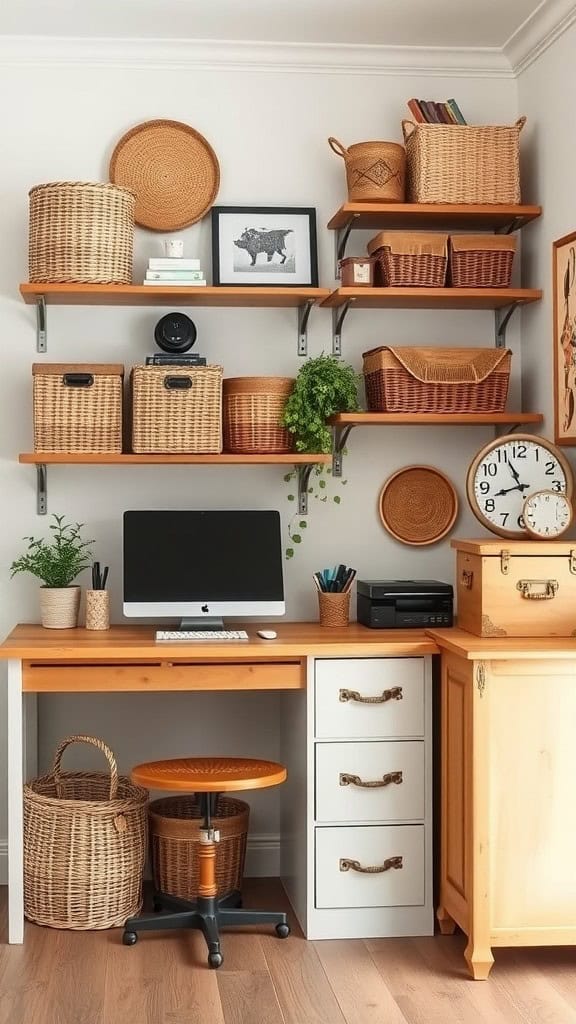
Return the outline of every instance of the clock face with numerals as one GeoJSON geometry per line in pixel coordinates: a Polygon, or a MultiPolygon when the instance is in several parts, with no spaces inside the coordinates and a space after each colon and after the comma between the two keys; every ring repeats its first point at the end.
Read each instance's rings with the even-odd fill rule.
{"type": "Polygon", "coordinates": [[[525,434],[512,434],[497,439],[484,447],[476,456],[469,469],[467,479],[467,494],[472,510],[480,522],[489,530],[501,536],[515,538],[525,538],[527,533],[522,513],[526,498],[538,491],[548,490],[565,494],[570,501],[572,496],[573,482],[570,465],[558,448],[544,438],[525,434]]]}
{"type": "Polygon", "coordinates": [[[549,490],[535,492],[526,499],[523,508],[523,516],[527,532],[532,536],[539,539],[555,539],[562,535],[569,527],[572,521],[572,506],[570,501],[564,493],[549,490]]]}

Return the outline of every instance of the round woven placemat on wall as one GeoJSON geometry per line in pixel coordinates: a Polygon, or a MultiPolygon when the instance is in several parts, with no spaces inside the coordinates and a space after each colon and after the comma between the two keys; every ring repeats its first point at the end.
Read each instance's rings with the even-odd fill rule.
{"type": "Polygon", "coordinates": [[[452,529],[458,513],[458,498],[454,486],[446,476],[434,467],[424,466],[410,466],[399,470],[386,481],[381,490],[378,501],[378,507],[381,520],[386,530],[399,541],[412,545],[425,545],[437,542],[452,529]]]}
{"type": "Polygon", "coordinates": [[[220,172],[217,157],[207,140],[190,126],[180,122],[168,120],[154,120],[138,125],[125,134],[116,145],[110,161],[110,181],[129,188],[136,194],[135,221],[138,225],[157,231],[169,231],[180,230],[200,220],[213,205],[219,188],[220,172]]]}

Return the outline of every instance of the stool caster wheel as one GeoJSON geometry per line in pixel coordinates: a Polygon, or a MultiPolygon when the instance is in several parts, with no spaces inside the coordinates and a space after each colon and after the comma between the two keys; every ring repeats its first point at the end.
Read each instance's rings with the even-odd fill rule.
{"type": "Polygon", "coordinates": [[[217,952],[210,952],[208,956],[208,964],[210,968],[215,969],[220,968],[223,962],[223,957],[221,953],[217,952]]]}
{"type": "Polygon", "coordinates": [[[124,945],[128,946],[132,946],[136,944],[138,940],[138,936],[136,932],[130,931],[125,931],[123,934],[122,941],[124,945]]]}
{"type": "Polygon", "coordinates": [[[280,923],[276,925],[276,934],[278,937],[283,939],[288,937],[290,934],[290,926],[286,923],[280,923]]]}

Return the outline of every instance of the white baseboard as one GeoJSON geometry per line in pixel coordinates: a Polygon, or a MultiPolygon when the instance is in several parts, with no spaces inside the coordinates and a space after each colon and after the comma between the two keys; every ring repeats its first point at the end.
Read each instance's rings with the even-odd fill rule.
{"type": "MultiPolygon", "coordinates": [[[[280,873],[280,839],[279,834],[255,834],[250,836],[248,840],[245,873],[245,877],[278,877],[280,873]]],[[[0,840],[0,885],[6,885],[8,878],[8,845],[6,840],[0,840]]]]}

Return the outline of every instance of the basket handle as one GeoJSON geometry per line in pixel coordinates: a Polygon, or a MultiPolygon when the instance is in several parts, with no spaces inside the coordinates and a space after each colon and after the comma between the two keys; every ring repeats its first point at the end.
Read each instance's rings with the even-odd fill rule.
{"type": "Polygon", "coordinates": [[[348,155],[348,151],[345,146],[334,137],[328,137],[328,143],[333,151],[338,155],[345,159],[348,155]]]}
{"type": "Polygon", "coordinates": [[[521,131],[525,124],[527,119],[526,116],[522,116],[515,122],[515,126],[521,131]]]}
{"type": "Polygon", "coordinates": [[[180,376],[166,376],[164,379],[164,387],[169,390],[187,390],[193,387],[192,377],[179,375],[180,376]]]}
{"type": "Polygon", "coordinates": [[[75,743],[85,743],[93,746],[102,751],[107,758],[110,769],[110,785],[109,800],[115,800],[117,796],[118,786],[118,772],[116,760],[110,748],[101,740],[97,738],[84,735],[74,735],[63,740],[59,745],[56,751],[53,766],[53,772],[57,796],[61,799],[61,790],[60,779],[61,763],[64,752],[69,746],[75,743]]]}
{"type": "Polygon", "coordinates": [[[416,127],[415,123],[408,119],[403,119],[401,123],[404,138],[405,142],[413,133],[416,127]]]}

